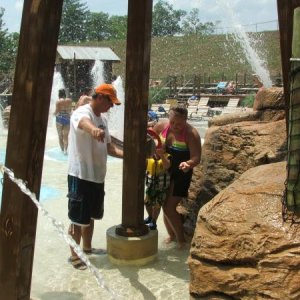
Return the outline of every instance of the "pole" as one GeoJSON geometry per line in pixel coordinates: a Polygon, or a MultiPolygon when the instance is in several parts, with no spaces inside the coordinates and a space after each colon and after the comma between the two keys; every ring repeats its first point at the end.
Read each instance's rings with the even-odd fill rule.
{"type": "Polygon", "coordinates": [[[146,151],[145,147],[146,141],[147,117],[149,83],[150,63],[151,34],[152,18],[152,0],[128,0],[128,25],[126,59],[126,76],[125,93],[126,103],[125,110],[124,145],[123,181],[122,204],[122,224],[116,227],[116,234],[127,237],[134,236],[141,236],[148,233],[148,227],[143,224],[144,208],[144,186],[146,162],[146,151]]]}
{"type": "Polygon", "coordinates": [[[300,181],[299,177],[300,169],[299,165],[300,155],[300,144],[299,139],[300,129],[299,125],[300,123],[299,119],[300,109],[300,94],[299,90],[300,84],[300,74],[299,70],[300,62],[300,52],[299,48],[300,38],[300,7],[294,10],[294,15],[292,45],[291,78],[291,92],[288,122],[289,126],[288,135],[288,172],[286,194],[287,199],[286,200],[287,209],[294,212],[299,216],[300,210],[300,181]]]}
{"type": "MultiPolygon", "coordinates": [[[[49,110],[51,92],[58,36],[63,0],[51,1],[25,0],[24,5],[16,67],[7,145],[5,166],[14,171],[16,177],[21,179],[27,183],[27,187],[39,197],[49,110]]],[[[2,204],[0,218],[0,299],[11,300],[29,300],[35,242],[37,215],[37,208],[26,195],[22,193],[16,185],[5,175],[2,196],[2,204]]]]}

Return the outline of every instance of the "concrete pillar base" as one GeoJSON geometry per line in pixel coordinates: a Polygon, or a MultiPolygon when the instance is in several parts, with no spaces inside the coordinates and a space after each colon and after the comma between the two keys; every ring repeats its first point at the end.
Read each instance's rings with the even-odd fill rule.
{"type": "Polygon", "coordinates": [[[117,226],[113,226],[108,229],[106,234],[107,240],[107,252],[109,259],[113,264],[120,265],[144,265],[149,263],[156,259],[157,255],[158,247],[158,234],[157,230],[152,230],[147,234],[143,236],[137,237],[126,237],[118,235],[115,232],[117,226]]]}

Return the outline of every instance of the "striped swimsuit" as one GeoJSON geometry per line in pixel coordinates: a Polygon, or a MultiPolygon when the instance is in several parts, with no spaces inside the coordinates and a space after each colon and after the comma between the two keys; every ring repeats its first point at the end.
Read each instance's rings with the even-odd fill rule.
{"type": "Polygon", "coordinates": [[[186,161],[190,159],[190,152],[188,146],[186,142],[186,138],[187,132],[185,128],[179,136],[175,137],[175,141],[173,141],[172,145],[168,145],[166,142],[170,127],[170,125],[167,125],[160,134],[160,137],[163,144],[166,144],[166,152],[171,155],[171,164],[170,171],[171,179],[174,183],[173,196],[183,197],[187,197],[189,187],[191,182],[192,174],[193,173],[192,169],[187,172],[186,173],[179,169],[180,163],[186,161]]]}

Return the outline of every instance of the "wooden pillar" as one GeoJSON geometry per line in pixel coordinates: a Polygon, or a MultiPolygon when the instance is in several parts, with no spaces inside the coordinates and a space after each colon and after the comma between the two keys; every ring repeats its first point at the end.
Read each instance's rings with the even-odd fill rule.
{"type": "MultiPolygon", "coordinates": [[[[5,165],[14,171],[15,176],[27,182],[27,187],[39,197],[48,117],[51,91],[60,21],[63,0],[51,1],[25,0],[24,4],[18,52],[15,74],[14,87],[7,145],[5,165]]],[[[26,195],[21,192],[17,186],[8,179],[6,174],[4,180],[0,221],[0,299],[11,300],[21,299],[25,300],[30,299],[30,290],[36,230],[37,208],[26,195]]]]}
{"type": "MultiPolygon", "coordinates": [[[[292,49],[293,22],[294,8],[300,6],[300,0],[293,0],[289,1],[283,0],[277,0],[277,6],[279,23],[280,39],[281,53],[283,80],[284,92],[286,107],[286,116],[288,116],[289,107],[290,91],[290,81],[289,77],[290,67],[290,61],[292,49]]],[[[287,122],[287,131],[288,129],[288,118],[286,118],[287,122]]]]}
{"type": "Polygon", "coordinates": [[[144,190],[146,159],[146,150],[145,146],[146,142],[147,117],[150,62],[151,35],[152,21],[152,0],[128,0],[128,24],[126,62],[125,106],[124,147],[123,180],[122,207],[122,224],[116,228],[116,233],[123,236],[140,236],[148,233],[148,227],[143,224],[144,212],[144,190]]]}

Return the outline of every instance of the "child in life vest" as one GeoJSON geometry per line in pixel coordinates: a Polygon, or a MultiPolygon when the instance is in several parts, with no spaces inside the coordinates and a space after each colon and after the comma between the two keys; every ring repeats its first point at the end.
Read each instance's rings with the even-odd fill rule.
{"type": "Polygon", "coordinates": [[[145,196],[145,204],[148,216],[144,221],[145,224],[147,224],[150,230],[156,230],[157,226],[156,222],[160,213],[161,208],[167,196],[169,190],[170,184],[170,176],[168,170],[170,167],[170,163],[169,154],[166,153],[164,148],[163,147],[159,148],[156,148],[155,154],[151,157],[147,159],[146,177],[145,182],[146,187],[145,196]]]}

